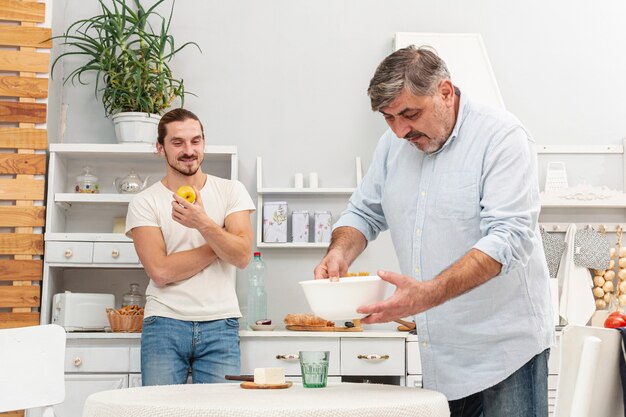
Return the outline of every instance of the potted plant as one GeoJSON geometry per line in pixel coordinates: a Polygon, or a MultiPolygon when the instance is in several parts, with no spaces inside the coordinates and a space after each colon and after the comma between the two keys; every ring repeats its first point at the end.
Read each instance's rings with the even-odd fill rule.
{"type": "Polygon", "coordinates": [[[182,49],[190,45],[199,46],[194,42],[188,42],[177,48],[169,31],[175,0],[167,16],[160,15],[156,9],[166,0],[156,0],[149,8],[145,8],[139,0],[128,2],[124,0],[98,0],[101,8],[101,14],[72,23],[64,34],[52,38],[61,40],[69,48],[55,59],[52,66],[52,74],[60,59],[72,55],[85,56],[86,62],[69,73],[64,82],[71,81],[87,84],[82,78],[85,73],[96,73],[95,94],[101,97],[106,115],[113,120],[118,142],[155,142],[156,130],[162,112],[169,107],[175,98],[179,97],[183,106],[186,91],[182,79],[175,78],[168,63],[182,49]],[[129,121],[134,122],[129,129],[125,123],[129,121]]]}

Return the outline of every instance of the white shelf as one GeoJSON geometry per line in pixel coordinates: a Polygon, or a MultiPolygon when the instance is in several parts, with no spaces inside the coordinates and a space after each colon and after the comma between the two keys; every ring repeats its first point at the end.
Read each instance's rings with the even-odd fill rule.
{"type": "Polygon", "coordinates": [[[76,269],[80,268],[81,269],[143,269],[143,265],[135,263],[123,264],[125,263],[72,263],[50,262],[46,262],[46,267],[51,268],[76,269]]]}
{"type": "MultiPolygon", "coordinates": [[[[310,196],[318,197],[323,196],[342,196],[348,198],[356,189],[356,187],[297,188],[291,188],[285,187],[281,188],[263,187],[263,180],[262,157],[257,157],[257,217],[256,244],[257,248],[296,248],[300,249],[305,248],[328,248],[329,242],[292,242],[282,243],[262,242],[263,230],[263,208],[264,196],[273,195],[280,196],[280,195],[303,196],[307,197],[310,196]]],[[[355,157],[356,184],[358,186],[362,180],[362,167],[360,157],[355,157]]]]}
{"type": "Polygon", "coordinates": [[[332,195],[351,195],[357,188],[262,188],[257,190],[257,194],[273,194],[275,195],[280,194],[309,195],[325,195],[323,194],[332,195]]]}
{"type": "Polygon", "coordinates": [[[257,241],[257,247],[260,248],[327,248],[330,244],[326,242],[293,242],[281,243],[261,242],[257,241]]]}
{"type": "MultiPolygon", "coordinates": [[[[100,157],[113,156],[116,158],[131,155],[135,157],[147,159],[158,155],[155,146],[146,143],[128,144],[89,144],[85,143],[77,144],[63,143],[65,144],[49,144],[49,151],[54,152],[68,158],[75,159],[79,159],[83,156],[88,155],[97,155],[100,157]]],[[[205,157],[212,155],[237,155],[237,146],[205,145],[205,157]]]]}
{"type": "Polygon", "coordinates": [[[123,234],[117,233],[45,233],[44,237],[46,241],[70,241],[74,242],[78,241],[97,242],[132,242],[132,240],[123,234]]]}
{"type": "Polygon", "coordinates": [[[554,195],[542,193],[540,194],[542,208],[626,208],[626,194],[615,195],[605,199],[588,200],[582,200],[568,199],[554,195]]]}
{"type": "Polygon", "coordinates": [[[134,194],[116,194],[106,193],[102,194],[80,193],[56,193],[54,196],[55,203],[73,203],[96,204],[104,203],[113,204],[128,204],[134,196],[134,194]]]}

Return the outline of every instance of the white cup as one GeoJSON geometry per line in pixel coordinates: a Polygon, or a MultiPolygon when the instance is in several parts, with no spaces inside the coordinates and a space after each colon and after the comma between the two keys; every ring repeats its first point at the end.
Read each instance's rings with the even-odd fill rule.
{"type": "Polygon", "coordinates": [[[303,188],[304,184],[303,174],[301,173],[296,173],[294,177],[294,187],[297,188],[303,188]]]}
{"type": "Polygon", "coordinates": [[[309,174],[309,188],[318,188],[318,174],[315,172],[313,172],[309,174]]]}

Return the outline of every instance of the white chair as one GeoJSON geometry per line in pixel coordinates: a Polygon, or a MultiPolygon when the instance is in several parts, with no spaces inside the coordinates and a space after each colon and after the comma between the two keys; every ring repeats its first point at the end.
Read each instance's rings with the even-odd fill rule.
{"type": "Polygon", "coordinates": [[[60,326],[51,324],[38,326],[0,330],[0,412],[28,409],[43,407],[43,417],[54,417],[52,406],[61,403],[65,399],[64,366],[66,335],[65,330],[60,326]]]}
{"type": "Polygon", "coordinates": [[[600,327],[580,326],[569,325],[564,328],[561,337],[560,361],[556,403],[554,417],[624,417],[622,386],[619,370],[619,362],[622,351],[622,339],[619,331],[600,327]]]}

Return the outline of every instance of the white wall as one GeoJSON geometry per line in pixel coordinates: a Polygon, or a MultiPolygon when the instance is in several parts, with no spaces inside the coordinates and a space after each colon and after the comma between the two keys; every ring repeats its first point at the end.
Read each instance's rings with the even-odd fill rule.
{"type": "MultiPolygon", "coordinates": [[[[620,144],[626,130],[622,96],[626,88],[626,25],[626,3],[619,0],[605,0],[601,4],[580,0],[568,0],[511,2],[498,0],[455,1],[383,0],[231,0],[178,0],[172,28],[178,43],[194,40],[202,47],[202,54],[190,48],[179,56],[173,68],[184,78],[187,88],[198,96],[188,98],[185,106],[198,114],[205,125],[208,143],[237,145],[240,153],[240,178],[255,198],[255,156],[263,156],[266,186],[288,186],[295,172],[319,172],[321,186],[348,186],[354,183],[354,156],[361,156],[367,168],[375,142],[386,127],[380,117],[370,111],[366,88],[377,64],[391,51],[394,32],[477,32],[482,34],[506,106],[524,122],[540,144],[620,144]]],[[[296,282],[311,277],[313,268],[323,255],[323,250],[272,250],[262,251],[271,273],[268,284],[271,319],[280,320],[287,312],[305,312],[306,304],[296,282]]],[[[113,130],[99,102],[94,99],[92,86],[59,88],[59,72],[52,90],[61,92],[59,101],[50,104],[50,118],[58,117],[60,101],[69,104],[65,137],[50,137],[50,142],[115,142],[113,130]]],[[[354,269],[374,271],[378,268],[396,268],[395,256],[388,240],[371,245],[354,269]]],[[[60,15],[69,23],[98,11],[96,1],[54,0],[55,18],[60,15]]],[[[617,160],[617,169],[598,165],[593,178],[598,181],[621,169],[617,160]]],[[[61,18],[52,22],[56,34],[64,30],[61,18]]],[[[242,298],[246,281],[240,280],[242,298]]]]}

